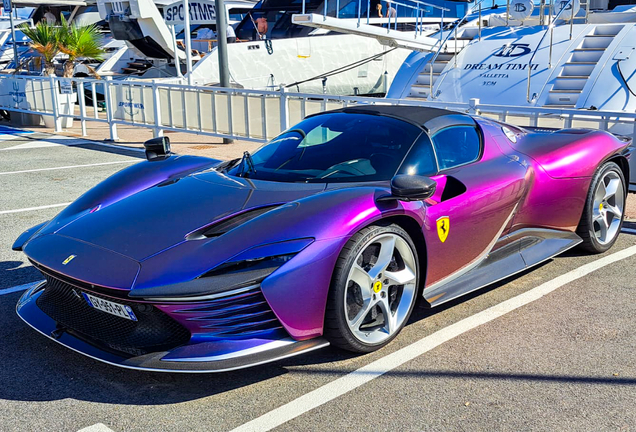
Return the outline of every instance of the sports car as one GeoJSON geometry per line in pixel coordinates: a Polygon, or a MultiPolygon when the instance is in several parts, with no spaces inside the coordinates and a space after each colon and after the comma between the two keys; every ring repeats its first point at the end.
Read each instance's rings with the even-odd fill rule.
{"type": "Polygon", "coordinates": [[[143,370],[194,372],[226,371],[260,364],[332,345],[361,354],[386,346],[406,324],[417,300],[425,307],[434,307],[534,266],[576,246],[595,254],[611,248],[621,231],[629,174],[630,140],[599,131],[579,129],[553,130],[522,128],[466,114],[427,107],[370,105],[342,109],[309,116],[250,155],[230,161],[172,154],[167,137],[146,142],[146,160],[122,170],[87,192],[54,218],[23,233],[14,244],[46,278],[24,293],[17,306],[17,314],[38,332],[75,351],[112,365],[143,370]]]}

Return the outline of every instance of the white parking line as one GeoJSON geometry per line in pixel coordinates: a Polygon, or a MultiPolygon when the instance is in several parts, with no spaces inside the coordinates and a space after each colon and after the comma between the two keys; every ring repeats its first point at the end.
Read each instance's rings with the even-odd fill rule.
{"type": "MultiPolygon", "coordinates": [[[[95,145],[122,150],[128,150],[136,152],[145,152],[145,149],[141,148],[119,145],[109,144],[102,142],[88,140],[80,138],[57,135],[52,135],[51,137],[35,140],[5,148],[0,149],[0,151],[4,151],[25,150],[41,148],[56,147],[65,146],[63,147],[95,145]]],[[[10,139],[20,138],[20,135],[11,135],[11,138],[5,138],[10,139]]],[[[0,142],[4,141],[1,134],[0,136],[0,142]]]]}
{"type": "Polygon", "coordinates": [[[115,161],[109,162],[88,164],[80,165],[66,166],[46,168],[35,169],[6,172],[0,172],[0,175],[18,174],[23,173],[35,172],[56,170],[88,167],[99,166],[128,163],[134,163],[139,161],[133,158],[133,160],[119,161],[115,161]]]}
{"type": "MultiPolygon", "coordinates": [[[[7,134],[1,133],[3,131],[0,131],[0,138],[0,142],[6,141],[19,138],[22,137],[19,135],[7,134]]],[[[0,150],[2,150],[1,148],[0,150]]]]}
{"type": "Polygon", "coordinates": [[[79,432],[114,432],[113,430],[109,428],[105,425],[101,423],[97,423],[97,424],[84,428],[78,431],[79,432]]]}
{"type": "Polygon", "coordinates": [[[323,386],[255,419],[236,428],[231,432],[267,431],[283,424],[303,414],[357,388],[450,340],[466,332],[491,321],[532,302],[539,299],[561,287],[598,269],[636,254],[636,246],[632,246],[573,270],[526,292],[451,325],[428,336],[408,346],[390,354],[323,386]]]}
{"type": "MultiPolygon", "coordinates": [[[[24,150],[29,149],[34,149],[54,147],[65,147],[86,144],[81,140],[76,140],[76,142],[71,142],[67,143],[61,142],[56,142],[50,141],[46,139],[41,139],[37,140],[34,140],[4,148],[0,149],[0,151],[24,150]]],[[[56,140],[68,140],[73,139],[66,137],[55,137],[56,140]]],[[[19,138],[21,136],[12,136],[15,138],[19,138]]]]}
{"type": "Polygon", "coordinates": [[[0,290],[0,296],[9,294],[17,292],[24,291],[42,282],[42,280],[37,281],[29,283],[22,285],[9,288],[3,289],[0,290]]]}
{"type": "Polygon", "coordinates": [[[0,211],[0,215],[5,214],[17,213],[22,212],[39,210],[52,208],[68,206],[72,202],[66,202],[68,203],[63,203],[34,207],[18,209],[10,210],[6,210],[0,211]]]}

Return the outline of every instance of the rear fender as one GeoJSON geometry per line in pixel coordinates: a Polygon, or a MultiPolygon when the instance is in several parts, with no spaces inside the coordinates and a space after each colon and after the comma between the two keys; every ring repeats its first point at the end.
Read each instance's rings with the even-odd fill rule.
{"type": "Polygon", "coordinates": [[[513,146],[519,151],[534,159],[545,171],[549,176],[556,179],[573,178],[589,178],[593,176],[597,168],[605,161],[624,150],[630,144],[606,132],[587,130],[563,130],[550,133],[531,133],[526,135],[513,146]]]}

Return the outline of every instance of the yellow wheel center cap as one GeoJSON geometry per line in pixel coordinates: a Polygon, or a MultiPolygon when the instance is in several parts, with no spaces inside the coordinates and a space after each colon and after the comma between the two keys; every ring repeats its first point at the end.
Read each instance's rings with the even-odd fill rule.
{"type": "Polygon", "coordinates": [[[601,209],[599,210],[603,210],[603,203],[601,203],[599,208],[601,209]]]}
{"type": "Polygon", "coordinates": [[[375,293],[379,293],[381,291],[383,286],[381,281],[376,281],[373,286],[373,289],[375,293]]]}

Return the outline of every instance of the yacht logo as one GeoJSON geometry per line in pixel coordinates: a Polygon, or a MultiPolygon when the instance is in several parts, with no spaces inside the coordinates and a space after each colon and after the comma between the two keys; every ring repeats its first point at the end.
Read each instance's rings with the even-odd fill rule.
{"type": "Polygon", "coordinates": [[[512,6],[514,6],[514,11],[517,12],[524,12],[527,10],[526,6],[522,3],[516,3],[512,6]]]}
{"type": "Polygon", "coordinates": [[[525,55],[530,53],[531,51],[529,44],[518,44],[512,43],[514,44],[505,45],[498,51],[493,55],[497,57],[517,57],[525,55]]]}
{"type": "Polygon", "coordinates": [[[15,80],[12,84],[13,91],[9,92],[15,104],[17,105],[21,103],[25,100],[26,96],[25,92],[20,90],[20,84],[16,81],[15,80]]]}
{"type": "Polygon", "coordinates": [[[127,102],[120,101],[118,105],[120,107],[123,109],[124,113],[131,117],[135,116],[137,114],[144,109],[144,105],[141,103],[137,103],[133,102],[133,95],[132,90],[129,88],[125,90],[125,94],[124,98],[127,102]]]}
{"type": "Polygon", "coordinates": [[[566,11],[572,9],[572,5],[573,1],[565,0],[564,0],[560,2],[560,10],[561,10],[565,9],[566,11]]]}

